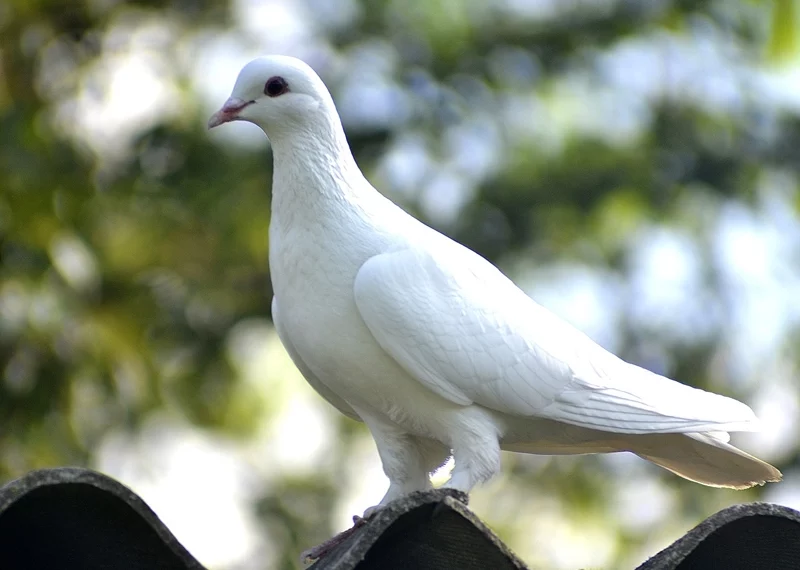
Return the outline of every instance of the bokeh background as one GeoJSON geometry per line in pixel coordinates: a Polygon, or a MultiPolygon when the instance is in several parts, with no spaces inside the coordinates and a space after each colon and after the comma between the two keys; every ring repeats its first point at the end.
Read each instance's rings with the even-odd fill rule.
{"type": "Polygon", "coordinates": [[[227,97],[240,68],[257,54],[282,53],[304,57],[332,89],[358,162],[378,188],[417,216],[488,257],[540,301],[619,355],[650,369],[749,402],[763,420],[763,433],[735,437],[734,442],[782,468],[786,482],[744,492],[709,489],[687,482],[631,456],[546,457],[505,455],[503,476],[473,494],[472,506],[533,568],[632,568],[713,512],[733,503],[762,499],[800,508],[798,405],[800,349],[800,54],[796,0],[181,0],[126,2],[118,0],[7,0],[0,4],[0,478],[6,481],[34,468],[69,464],[88,465],[115,476],[141,494],[193,554],[215,570],[297,568],[299,551],[348,526],[352,515],[377,502],[387,486],[366,428],[340,415],[308,388],[282,349],[269,319],[271,293],[267,262],[271,168],[268,141],[253,125],[231,124],[207,133],[206,119],[227,97]]]}

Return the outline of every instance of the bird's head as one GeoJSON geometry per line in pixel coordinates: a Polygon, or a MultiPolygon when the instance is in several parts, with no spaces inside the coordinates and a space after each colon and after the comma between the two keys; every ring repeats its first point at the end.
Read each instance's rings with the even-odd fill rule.
{"type": "Polygon", "coordinates": [[[328,113],[328,107],[333,105],[329,92],[319,77],[307,64],[296,58],[285,56],[267,56],[250,61],[240,72],[230,97],[208,122],[209,129],[231,121],[242,120],[257,124],[270,137],[286,128],[313,125],[328,113]]]}

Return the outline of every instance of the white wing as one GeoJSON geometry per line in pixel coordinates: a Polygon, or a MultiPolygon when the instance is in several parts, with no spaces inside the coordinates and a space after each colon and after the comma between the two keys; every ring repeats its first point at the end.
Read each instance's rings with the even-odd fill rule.
{"type": "Polygon", "coordinates": [[[426,249],[405,249],[372,257],[359,269],[354,286],[355,301],[364,321],[381,347],[418,381],[449,400],[464,405],[475,403],[501,412],[521,416],[540,416],[588,428],[629,434],[650,433],[754,430],[757,421],[749,407],[735,400],[688,387],[625,362],[600,347],[576,329],[538,305],[486,260],[448,240],[444,247],[426,243],[426,249]]]}

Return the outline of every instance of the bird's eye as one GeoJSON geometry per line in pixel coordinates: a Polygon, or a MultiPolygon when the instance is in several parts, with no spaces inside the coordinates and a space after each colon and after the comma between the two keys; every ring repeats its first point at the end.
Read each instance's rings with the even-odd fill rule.
{"type": "Polygon", "coordinates": [[[279,76],[276,76],[269,79],[266,83],[264,89],[265,94],[270,97],[276,97],[288,91],[289,87],[285,79],[279,76]]]}

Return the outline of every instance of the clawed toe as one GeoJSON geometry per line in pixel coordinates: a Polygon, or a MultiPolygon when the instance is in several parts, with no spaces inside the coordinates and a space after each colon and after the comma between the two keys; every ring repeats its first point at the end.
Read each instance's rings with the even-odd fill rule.
{"type": "Polygon", "coordinates": [[[382,505],[375,505],[366,509],[362,518],[355,516],[353,518],[355,523],[357,518],[360,520],[364,521],[373,517],[376,513],[380,511],[383,507],[382,505]]]}
{"type": "Polygon", "coordinates": [[[338,534],[326,541],[316,546],[306,550],[301,553],[301,559],[304,564],[309,564],[314,561],[320,559],[329,554],[332,550],[345,541],[357,531],[361,527],[365,525],[369,517],[366,513],[363,518],[357,515],[353,515],[353,526],[338,534]]]}

